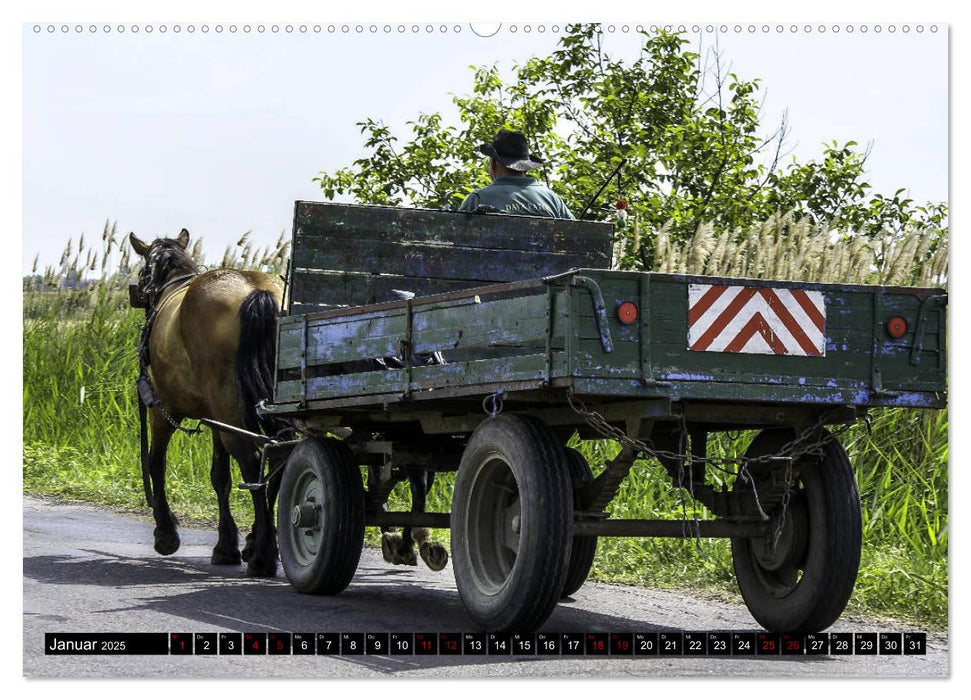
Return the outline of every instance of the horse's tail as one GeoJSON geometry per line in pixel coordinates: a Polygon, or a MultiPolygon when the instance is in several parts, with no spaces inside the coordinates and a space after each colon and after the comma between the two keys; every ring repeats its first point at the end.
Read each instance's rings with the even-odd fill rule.
{"type": "Polygon", "coordinates": [[[275,296],[269,291],[255,290],[246,297],[240,308],[240,328],[239,345],[236,358],[236,381],[243,404],[245,427],[256,432],[262,427],[268,433],[271,426],[259,418],[255,406],[262,400],[271,398],[275,368],[275,336],[278,305],[275,296]]]}

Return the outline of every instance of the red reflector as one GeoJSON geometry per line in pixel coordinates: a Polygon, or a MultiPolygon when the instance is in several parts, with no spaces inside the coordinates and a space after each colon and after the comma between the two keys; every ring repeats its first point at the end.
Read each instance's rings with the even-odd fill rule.
{"type": "Polygon", "coordinates": [[[638,307],[633,302],[625,301],[618,306],[617,312],[618,318],[623,324],[628,325],[633,324],[638,319],[638,307]]]}
{"type": "Polygon", "coordinates": [[[907,330],[907,323],[905,319],[898,316],[890,319],[887,323],[887,332],[894,338],[900,338],[906,334],[907,330]]]}

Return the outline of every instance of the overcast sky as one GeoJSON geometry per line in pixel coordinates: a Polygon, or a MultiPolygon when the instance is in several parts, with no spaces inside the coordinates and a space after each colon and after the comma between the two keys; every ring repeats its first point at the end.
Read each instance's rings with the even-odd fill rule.
{"type": "MultiPolygon", "coordinates": [[[[365,153],[356,122],[367,116],[382,119],[405,137],[404,122],[422,111],[450,111],[449,93],[466,93],[471,85],[470,65],[498,63],[503,68],[554,48],[558,36],[553,23],[505,23],[493,37],[479,37],[467,23],[381,23],[319,24],[274,22],[248,24],[210,23],[165,24],[127,23],[90,25],[26,24],[23,29],[23,265],[26,272],[38,252],[42,263],[56,262],[68,238],[99,236],[106,218],[144,238],[175,234],[183,227],[205,240],[208,259],[218,259],[225,245],[251,229],[258,245],[269,244],[289,228],[294,199],[323,199],[312,179],[320,169],[335,170],[365,153]]],[[[788,109],[791,130],[789,144],[800,161],[819,156],[824,140],[872,142],[868,181],[886,195],[903,186],[916,201],[948,199],[948,30],[945,24],[900,25],[860,23],[793,25],[742,23],[685,25],[695,45],[710,49],[717,38],[724,59],[741,78],[761,77],[765,95],[763,126],[770,129],[788,109]]],[[[637,22],[606,24],[608,52],[630,57],[638,52],[637,22]]]]}

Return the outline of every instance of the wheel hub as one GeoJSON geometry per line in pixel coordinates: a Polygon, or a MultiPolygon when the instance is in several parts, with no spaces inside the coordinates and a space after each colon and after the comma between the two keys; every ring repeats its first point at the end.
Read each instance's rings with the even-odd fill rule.
{"type": "Polygon", "coordinates": [[[301,566],[309,566],[318,555],[323,536],[321,528],[322,516],[322,486],[314,472],[308,469],[298,476],[292,506],[289,511],[290,526],[286,534],[291,544],[295,559],[301,566]]]}
{"type": "Polygon", "coordinates": [[[312,528],[316,526],[319,520],[318,507],[310,504],[301,504],[294,507],[291,512],[291,524],[297,528],[312,528]]]}

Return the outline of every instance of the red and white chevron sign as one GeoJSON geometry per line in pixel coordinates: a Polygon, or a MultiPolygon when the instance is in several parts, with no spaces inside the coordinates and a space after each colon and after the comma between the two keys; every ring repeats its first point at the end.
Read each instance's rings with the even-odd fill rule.
{"type": "Polygon", "coordinates": [[[825,356],[825,326],[826,310],[822,292],[779,288],[692,284],[688,288],[689,319],[688,328],[688,349],[695,351],[812,356],[825,356]]]}

